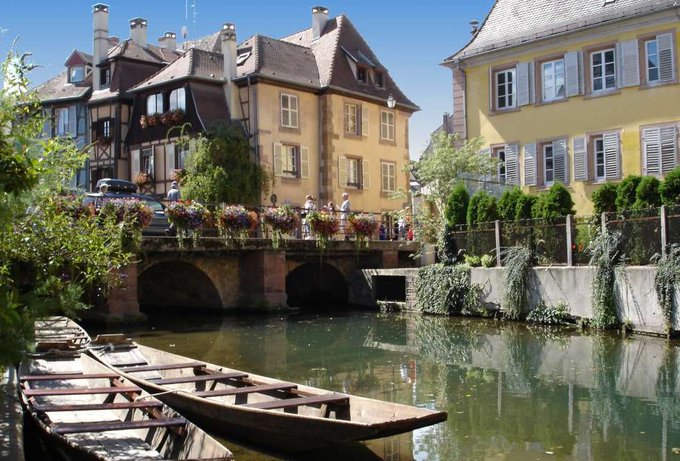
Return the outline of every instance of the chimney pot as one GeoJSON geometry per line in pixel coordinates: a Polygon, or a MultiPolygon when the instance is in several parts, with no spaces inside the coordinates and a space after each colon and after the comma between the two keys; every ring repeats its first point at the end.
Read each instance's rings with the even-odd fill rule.
{"type": "Polygon", "coordinates": [[[319,39],[328,20],[329,11],[328,8],[321,6],[316,6],[312,8],[312,26],[313,38],[314,40],[319,39]]]}
{"type": "Polygon", "coordinates": [[[167,49],[173,50],[177,50],[176,37],[176,33],[172,32],[165,32],[163,36],[158,39],[159,45],[160,46],[167,49]]]}
{"type": "Polygon", "coordinates": [[[225,23],[222,28],[221,39],[221,49],[223,57],[224,85],[224,91],[231,119],[240,119],[240,104],[238,96],[238,89],[232,80],[237,77],[237,53],[236,28],[233,23],[225,23]]]}
{"type": "Polygon", "coordinates": [[[148,21],[145,19],[137,17],[139,18],[134,18],[129,21],[130,27],[130,38],[137,44],[141,46],[147,46],[147,33],[148,21]]]}
{"type": "Polygon", "coordinates": [[[95,91],[100,89],[100,69],[97,65],[107,58],[109,43],[109,6],[104,4],[99,3],[94,5],[92,10],[93,18],[93,88],[95,91]]]}

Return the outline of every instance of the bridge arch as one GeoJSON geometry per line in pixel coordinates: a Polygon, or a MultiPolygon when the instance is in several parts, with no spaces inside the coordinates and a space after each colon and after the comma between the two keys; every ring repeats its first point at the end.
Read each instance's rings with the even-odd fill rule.
{"type": "Polygon", "coordinates": [[[288,273],[285,280],[288,307],[312,308],[318,310],[328,308],[341,307],[347,304],[348,296],[348,286],[345,277],[340,270],[331,264],[315,261],[301,264],[288,273]]]}
{"type": "Polygon", "coordinates": [[[146,267],[138,274],[138,287],[137,294],[140,307],[189,307],[219,309],[223,307],[220,293],[208,274],[190,262],[175,260],[164,260],[146,267]]]}

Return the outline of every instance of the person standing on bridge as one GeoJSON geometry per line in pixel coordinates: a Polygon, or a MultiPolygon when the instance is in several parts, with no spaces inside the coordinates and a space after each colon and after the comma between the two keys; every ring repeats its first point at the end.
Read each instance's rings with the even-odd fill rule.
{"type": "Polygon", "coordinates": [[[340,209],[340,230],[343,235],[344,233],[345,240],[349,240],[348,229],[348,221],[350,210],[350,205],[349,194],[346,192],[342,194],[342,203],[340,209]]]}
{"type": "MultiPolygon", "coordinates": [[[[172,181],[171,188],[168,192],[166,198],[168,202],[175,202],[181,200],[181,193],[179,189],[178,190],[178,185],[177,181],[172,181]]],[[[175,235],[175,226],[172,222],[169,227],[169,228],[165,229],[165,234],[170,236],[175,235]]]]}

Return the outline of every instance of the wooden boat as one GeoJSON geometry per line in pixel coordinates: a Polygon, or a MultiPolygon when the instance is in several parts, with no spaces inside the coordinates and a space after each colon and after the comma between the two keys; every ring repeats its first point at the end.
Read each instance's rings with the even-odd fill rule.
{"type": "Polygon", "coordinates": [[[89,351],[112,369],[154,394],[163,401],[200,425],[227,437],[234,437],[248,443],[280,451],[291,452],[303,451],[334,443],[343,443],[385,437],[446,421],[448,413],[333,392],[274,379],[191,359],[134,343],[122,337],[96,338],[89,351]],[[106,346],[97,349],[98,343],[106,346]]]}
{"type": "Polygon", "coordinates": [[[63,316],[53,316],[37,320],[34,324],[35,348],[36,356],[44,353],[53,354],[68,354],[84,351],[90,344],[91,340],[89,335],[79,324],[67,317],[63,316]]]}
{"type": "MultiPolygon", "coordinates": [[[[19,394],[25,411],[49,441],[54,450],[65,459],[112,460],[140,460],[161,459],[184,460],[233,460],[230,451],[184,417],[98,361],[77,351],[66,354],[63,349],[52,349],[52,353],[39,353],[24,360],[19,367],[19,394]]],[[[78,343],[78,338],[63,338],[65,344],[78,343]]],[[[74,336],[82,329],[78,327],[73,329],[74,336]]]]}

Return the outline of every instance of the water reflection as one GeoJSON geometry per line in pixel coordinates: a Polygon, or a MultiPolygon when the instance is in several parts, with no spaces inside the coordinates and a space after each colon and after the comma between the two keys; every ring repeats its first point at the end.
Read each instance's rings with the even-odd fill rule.
{"type": "MultiPolygon", "coordinates": [[[[680,382],[677,346],[660,339],[640,337],[625,340],[614,336],[479,320],[355,313],[336,316],[252,318],[234,317],[152,317],[153,330],[130,331],[142,343],[198,359],[304,384],[401,403],[448,410],[448,422],[400,436],[365,443],[359,447],[344,447],[309,455],[303,459],[329,459],[329,451],[343,459],[421,460],[532,459],[616,460],[621,459],[666,459],[680,443],[680,382]]],[[[256,460],[281,459],[243,448],[235,450],[239,459],[256,460]]]]}

